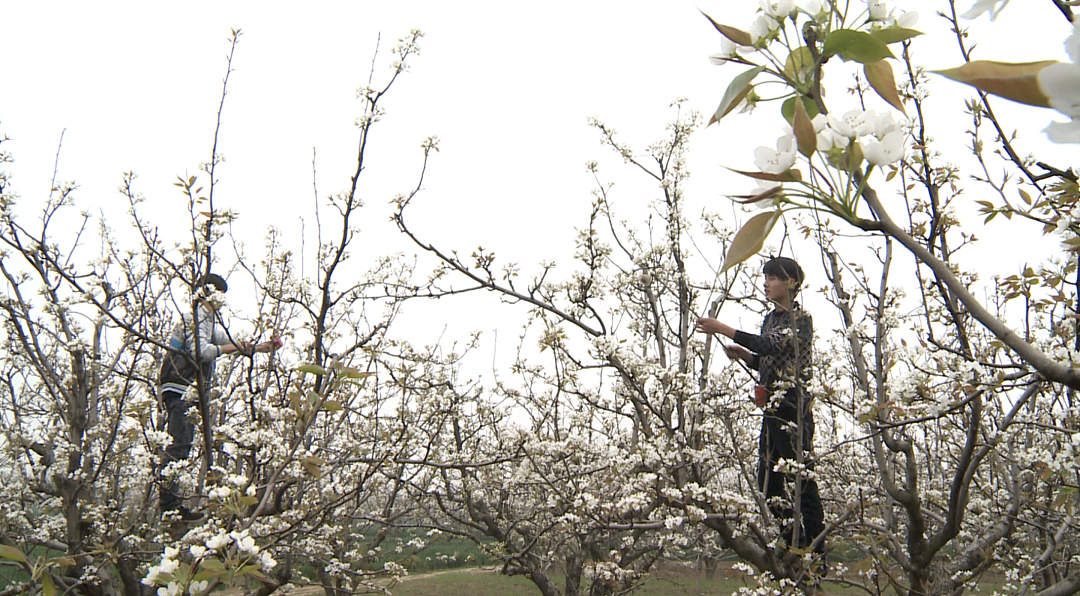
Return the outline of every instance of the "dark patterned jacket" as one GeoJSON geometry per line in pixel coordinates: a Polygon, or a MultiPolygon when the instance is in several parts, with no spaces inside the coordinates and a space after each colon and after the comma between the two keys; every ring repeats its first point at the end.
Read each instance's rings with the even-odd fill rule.
{"type": "Polygon", "coordinates": [[[776,415],[786,420],[795,421],[800,392],[804,397],[804,416],[809,416],[809,396],[806,391],[812,360],[813,325],[811,317],[797,302],[790,311],[776,308],[767,314],[763,320],[760,336],[736,330],[734,340],[755,354],[749,365],[759,372],[759,383],[766,388],[770,400],[775,393],[782,392],[784,399],[776,408],[776,415]]]}

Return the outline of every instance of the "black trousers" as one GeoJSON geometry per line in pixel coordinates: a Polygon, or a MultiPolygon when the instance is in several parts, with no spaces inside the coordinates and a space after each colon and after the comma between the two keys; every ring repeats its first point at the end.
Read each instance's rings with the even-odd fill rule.
{"type": "MultiPolygon", "coordinates": [[[[777,464],[782,458],[797,462],[798,431],[794,424],[790,424],[784,412],[767,412],[763,418],[759,444],[758,484],[768,503],[771,511],[781,525],[784,538],[790,546],[807,547],[825,529],[823,508],[816,480],[797,473],[793,474],[774,471],[777,464]],[[797,527],[794,521],[793,494],[788,491],[796,491],[799,496],[800,523],[797,527]],[[793,539],[798,528],[798,540],[793,539]]],[[[807,416],[804,420],[802,437],[803,461],[808,471],[813,471],[813,462],[810,455],[813,433],[813,421],[807,416]]],[[[824,552],[823,541],[816,550],[824,552]]]]}
{"type": "MultiPolygon", "coordinates": [[[[162,469],[171,462],[185,460],[189,457],[192,445],[194,433],[194,425],[187,415],[188,405],[183,400],[183,395],[173,391],[165,390],[162,395],[167,414],[167,431],[173,441],[165,450],[162,465],[162,469]]],[[[181,504],[177,483],[173,480],[161,479],[159,493],[161,511],[177,510],[181,504]]]]}

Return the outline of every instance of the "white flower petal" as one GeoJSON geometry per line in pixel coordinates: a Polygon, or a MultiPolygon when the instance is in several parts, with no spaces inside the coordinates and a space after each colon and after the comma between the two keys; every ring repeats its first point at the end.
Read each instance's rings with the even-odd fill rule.
{"type": "Polygon", "coordinates": [[[962,18],[969,19],[974,19],[980,16],[989,10],[991,14],[991,20],[992,22],[1010,0],[978,0],[974,6],[966,12],[961,15],[962,18]]]}
{"type": "Polygon", "coordinates": [[[919,19],[919,15],[917,11],[910,11],[905,13],[897,19],[897,25],[902,28],[911,28],[915,26],[919,19]]]}
{"type": "Polygon", "coordinates": [[[1058,143],[1080,143],[1080,121],[1076,120],[1072,120],[1068,122],[1054,122],[1047,126],[1044,130],[1052,141],[1058,143]]]}
{"type": "Polygon", "coordinates": [[[1037,80],[1040,90],[1049,98],[1051,107],[1073,118],[1080,117],[1080,66],[1072,63],[1056,63],[1039,70],[1037,80]]]}
{"type": "Polygon", "coordinates": [[[863,144],[863,150],[865,158],[871,163],[878,165],[886,165],[897,161],[903,157],[904,153],[904,145],[905,135],[903,131],[897,130],[888,134],[880,141],[873,141],[863,144]]]}

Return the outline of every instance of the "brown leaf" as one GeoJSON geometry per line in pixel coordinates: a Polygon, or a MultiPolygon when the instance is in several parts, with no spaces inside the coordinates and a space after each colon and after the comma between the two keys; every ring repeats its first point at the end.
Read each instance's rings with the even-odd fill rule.
{"type": "Polygon", "coordinates": [[[970,85],[985,92],[1025,104],[1043,107],[1050,107],[1049,99],[1038,86],[1037,75],[1042,69],[1058,62],[1053,60],[1023,63],[1007,63],[994,61],[978,60],[951,69],[932,71],[953,80],[970,85]]]}
{"type": "Polygon", "coordinates": [[[906,112],[898,93],[892,68],[887,60],[881,60],[877,62],[864,64],[864,71],[866,78],[870,85],[881,98],[906,115],[906,112]]]}
{"type": "Polygon", "coordinates": [[[753,45],[752,38],[749,33],[736,28],[718,23],[707,14],[702,11],[701,14],[706,17],[719,32],[733,42],[741,46],[749,46],[753,45]]]}
{"type": "Polygon", "coordinates": [[[744,261],[760,251],[768,235],[780,214],[779,209],[768,212],[760,213],[752,218],[738,231],[729,248],[721,272],[725,271],[731,267],[744,261]]]}

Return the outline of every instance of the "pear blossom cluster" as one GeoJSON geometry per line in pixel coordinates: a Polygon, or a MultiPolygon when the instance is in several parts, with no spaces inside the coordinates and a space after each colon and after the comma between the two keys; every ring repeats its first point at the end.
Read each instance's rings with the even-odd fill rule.
{"type": "Polygon", "coordinates": [[[913,27],[917,24],[919,17],[918,13],[914,11],[902,11],[896,8],[890,10],[883,0],[867,0],[867,7],[870,19],[876,26],[884,28],[896,27],[905,28],[909,28],[913,27]]]}
{"type": "Polygon", "coordinates": [[[892,112],[878,113],[872,110],[854,110],[846,113],[839,119],[831,115],[818,114],[812,121],[817,138],[818,150],[828,154],[843,150],[852,142],[859,141],[865,158],[872,164],[882,166],[894,163],[903,158],[905,149],[906,129],[910,124],[905,120],[897,121],[892,112]]]}
{"type": "MultiPolygon", "coordinates": [[[[819,114],[812,119],[818,151],[825,154],[831,163],[835,163],[852,143],[858,143],[865,158],[874,165],[882,166],[894,163],[902,159],[906,148],[907,128],[911,125],[904,119],[898,121],[891,112],[878,113],[872,110],[851,110],[839,118],[831,115],[819,114]]],[[[798,156],[795,136],[790,127],[786,127],[786,133],[778,138],[775,149],[763,146],[755,150],[755,166],[762,172],[777,174],[784,173],[794,166],[798,156]]],[[[776,185],[767,183],[758,190],[764,190],[776,185]]]]}

